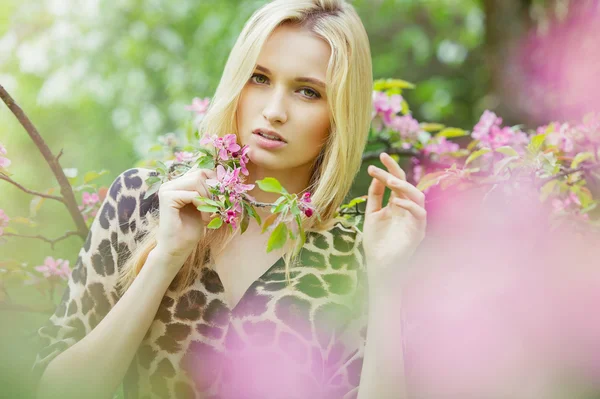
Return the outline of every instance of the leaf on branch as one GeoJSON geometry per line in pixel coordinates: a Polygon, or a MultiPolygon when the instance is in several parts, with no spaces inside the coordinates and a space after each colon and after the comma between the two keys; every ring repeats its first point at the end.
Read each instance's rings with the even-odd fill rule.
{"type": "Polygon", "coordinates": [[[490,148],[483,148],[474,152],[469,156],[465,162],[465,166],[466,166],[472,162],[485,154],[486,154],[492,151],[490,148]]]}
{"type": "Polygon", "coordinates": [[[196,208],[200,211],[212,213],[218,212],[217,211],[220,209],[216,206],[210,205],[200,205],[196,208]]]}
{"type": "Polygon", "coordinates": [[[423,122],[425,123],[420,123],[420,128],[425,131],[428,132],[434,132],[439,131],[445,128],[445,125],[437,123],[427,123],[423,122]]]}
{"type": "Polygon", "coordinates": [[[449,175],[446,171],[440,171],[436,172],[427,174],[421,178],[417,186],[420,191],[424,191],[433,186],[438,184],[443,178],[449,175]]]}
{"type": "Polygon", "coordinates": [[[84,184],[87,184],[96,179],[108,173],[108,170],[102,170],[99,172],[91,171],[86,173],[84,176],[84,184]]]}
{"type": "Polygon", "coordinates": [[[281,214],[274,213],[273,214],[266,218],[266,219],[262,228],[262,232],[260,233],[264,233],[277,219],[280,215],[281,214]]]}
{"type": "Polygon", "coordinates": [[[288,231],[286,224],[282,222],[277,225],[277,226],[272,232],[267,244],[267,252],[270,252],[275,249],[282,248],[286,241],[287,241],[288,231]]]}
{"type": "Polygon", "coordinates": [[[211,221],[207,226],[207,228],[212,229],[217,229],[221,227],[223,223],[223,221],[220,216],[219,216],[215,218],[211,220],[211,221]]]}
{"type": "Polygon", "coordinates": [[[462,129],[458,128],[445,128],[435,135],[436,139],[438,137],[453,138],[467,136],[468,132],[462,129]]]}
{"type": "Polygon", "coordinates": [[[520,156],[516,155],[518,156],[513,156],[506,158],[503,159],[495,164],[494,165],[494,175],[498,175],[507,167],[512,163],[520,159],[520,156]]]}
{"type": "Polygon", "coordinates": [[[588,160],[596,158],[592,152],[581,152],[576,155],[573,160],[571,164],[571,168],[574,169],[578,168],[580,164],[588,160]]]}
{"type": "Polygon", "coordinates": [[[351,200],[348,204],[344,204],[340,206],[340,209],[345,209],[353,207],[361,203],[362,203],[366,202],[367,198],[367,196],[361,196],[351,200]]]}
{"type": "Polygon", "coordinates": [[[518,157],[519,155],[517,151],[513,148],[509,146],[501,146],[503,147],[496,148],[495,151],[499,153],[503,154],[507,156],[514,156],[518,157]]]}
{"type": "Polygon", "coordinates": [[[261,180],[257,180],[256,182],[261,190],[266,192],[270,192],[284,194],[288,194],[287,190],[283,187],[277,179],[270,177],[261,180]]]}

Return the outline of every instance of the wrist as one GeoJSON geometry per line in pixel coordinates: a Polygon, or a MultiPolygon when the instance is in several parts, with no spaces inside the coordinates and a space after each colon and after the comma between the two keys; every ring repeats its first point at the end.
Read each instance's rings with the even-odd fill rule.
{"type": "Polygon", "coordinates": [[[172,254],[167,251],[163,250],[162,247],[157,246],[149,252],[148,257],[146,263],[149,263],[153,268],[157,268],[167,273],[173,277],[176,275],[181,268],[187,258],[188,257],[179,256],[172,254]]]}

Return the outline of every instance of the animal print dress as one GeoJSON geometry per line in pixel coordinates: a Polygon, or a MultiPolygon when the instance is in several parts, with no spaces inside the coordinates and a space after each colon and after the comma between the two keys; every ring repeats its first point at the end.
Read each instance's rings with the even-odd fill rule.
{"type": "MultiPolygon", "coordinates": [[[[178,295],[169,287],[122,383],[125,398],[219,398],[223,399],[260,398],[353,398],[357,396],[366,337],[366,282],[360,231],[341,219],[327,232],[307,232],[307,240],[301,252],[301,263],[290,270],[291,284],[286,283],[284,262],[281,258],[251,285],[237,305],[232,310],[225,304],[223,287],[217,273],[206,267],[200,270],[195,283],[178,295]]],[[[39,332],[42,345],[33,367],[34,375],[39,378],[51,360],[81,339],[97,326],[119,299],[116,282],[118,272],[135,246],[145,234],[153,208],[158,210],[158,194],[144,199],[147,177],[154,172],[147,169],[131,169],[124,172],[113,182],[87,237],[58,308],[39,332]]]]}

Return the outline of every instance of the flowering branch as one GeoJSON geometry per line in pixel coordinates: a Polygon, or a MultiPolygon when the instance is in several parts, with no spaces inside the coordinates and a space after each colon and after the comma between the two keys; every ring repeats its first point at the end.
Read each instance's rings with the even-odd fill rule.
{"type": "Polygon", "coordinates": [[[7,106],[19,121],[37,147],[52,171],[60,187],[62,196],[62,201],[67,208],[77,228],[78,235],[84,239],[88,233],[88,228],[80,212],[71,186],[58,160],[59,157],[54,156],[49,148],[33,124],[27,116],[1,84],[0,86],[0,97],[7,106]]]}

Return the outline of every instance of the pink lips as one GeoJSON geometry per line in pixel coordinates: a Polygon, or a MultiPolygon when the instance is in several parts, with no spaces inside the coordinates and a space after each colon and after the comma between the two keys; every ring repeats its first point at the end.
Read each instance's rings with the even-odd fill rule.
{"type": "Polygon", "coordinates": [[[275,149],[280,148],[288,144],[282,141],[268,139],[254,132],[253,137],[255,137],[257,143],[261,148],[268,149],[275,149]]]}

